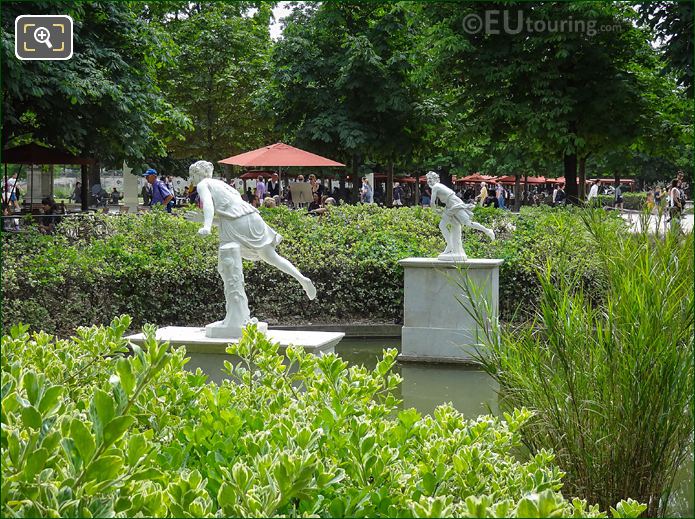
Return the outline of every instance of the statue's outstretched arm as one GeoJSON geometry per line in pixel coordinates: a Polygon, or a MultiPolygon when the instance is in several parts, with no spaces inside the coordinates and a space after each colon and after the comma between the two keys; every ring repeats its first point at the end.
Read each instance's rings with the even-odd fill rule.
{"type": "Polygon", "coordinates": [[[213,200],[209,188],[205,182],[200,182],[197,187],[198,194],[203,207],[204,223],[202,228],[198,232],[203,235],[210,234],[214,215],[214,209],[213,200]]]}

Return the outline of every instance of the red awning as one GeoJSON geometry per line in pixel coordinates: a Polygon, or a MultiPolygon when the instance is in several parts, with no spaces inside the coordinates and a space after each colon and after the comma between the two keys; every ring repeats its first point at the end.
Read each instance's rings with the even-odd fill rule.
{"type": "Polygon", "coordinates": [[[276,174],[276,172],[268,171],[262,171],[259,170],[255,171],[250,171],[243,174],[238,178],[245,180],[256,180],[260,176],[267,178],[271,178],[273,174],[276,174]]]}
{"type": "Polygon", "coordinates": [[[482,175],[478,173],[474,173],[474,174],[463,177],[457,180],[457,182],[487,182],[494,179],[494,176],[482,175]]]}
{"type": "Polygon", "coordinates": [[[272,145],[261,148],[230,157],[219,161],[219,163],[251,167],[252,166],[289,166],[310,167],[314,166],[319,167],[343,167],[344,164],[337,162],[283,143],[277,143],[272,145]]]}

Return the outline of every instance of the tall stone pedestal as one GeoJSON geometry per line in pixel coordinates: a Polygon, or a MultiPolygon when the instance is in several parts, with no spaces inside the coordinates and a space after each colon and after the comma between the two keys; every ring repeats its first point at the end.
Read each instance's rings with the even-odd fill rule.
{"type": "Polygon", "coordinates": [[[473,359],[477,325],[463,306],[471,304],[461,285],[468,283],[474,287],[475,292],[488,300],[494,318],[498,316],[499,268],[504,261],[500,259],[472,259],[448,262],[432,258],[407,258],[399,262],[404,268],[404,325],[402,329],[402,347],[399,361],[458,363],[470,363],[473,359]]]}
{"type": "Polygon", "coordinates": [[[139,201],[138,197],[140,190],[139,184],[140,178],[132,173],[132,169],[128,167],[124,160],[123,165],[123,203],[125,207],[128,207],[130,212],[136,213],[138,209],[139,201]]]}

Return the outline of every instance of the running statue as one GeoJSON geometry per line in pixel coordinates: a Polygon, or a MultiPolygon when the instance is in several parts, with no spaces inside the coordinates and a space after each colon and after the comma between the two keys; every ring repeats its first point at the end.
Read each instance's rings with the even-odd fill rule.
{"type": "Polygon", "coordinates": [[[453,190],[441,183],[437,173],[431,171],[426,174],[427,183],[431,189],[431,196],[430,207],[436,207],[437,199],[445,205],[439,226],[446,242],[446,248],[443,253],[438,256],[439,261],[460,261],[468,259],[463,248],[461,233],[462,226],[465,225],[481,231],[492,240],[496,239],[493,231],[472,220],[474,204],[466,204],[457,196],[453,190]]]}
{"type": "MultiPolygon", "coordinates": [[[[202,235],[210,234],[214,216],[218,216],[220,241],[218,271],[223,280],[226,304],[226,314],[225,319],[206,326],[206,336],[213,338],[236,338],[240,336],[242,327],[249,321],[250,315],[247,298],[245,293],[242,265],[242,258],[253,261],[262,260],[295,278],[299,282],[309,298],[313,300],[316,296],[316,289],[311,280],[300,273],[292,263],[277,253],[275,249],[283,238],[264,222],[257,209],[242,199],[238,191],[233,187],[220,180],[212,178],[213,164],[206,161],[198,161],[189,167],[190,178],[196,185],[203,211],[204,223],[198,233],[202,235]]],[[[267,330],[266,323],[259,323],[259,330],[267,330]]]]}

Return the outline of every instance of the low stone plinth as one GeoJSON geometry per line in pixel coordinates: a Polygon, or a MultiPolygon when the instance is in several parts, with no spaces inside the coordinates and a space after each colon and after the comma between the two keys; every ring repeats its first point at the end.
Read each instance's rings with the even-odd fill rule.
{"type": "Polygon", "coordinates": [[[458,363],[468,363],[473,361],[474,346],[477,342],[477,325],[464,306],[471,304],[461,285],[468,283],[482,296],[488,300],[493,318],[498,316],[499,268],[504,261],[500,259],[470,259],[458,261],[442,261],[435,258],[408,258],[398,262],[404,267],[404,325],[402,329],[402,347],[399,361],[458,363]]]}
{"type": "MultiPolygon", "coordinates": [[[[158,329],[156,333],[156,339],[160,341],[167,341],[173,346],[185,346],[187,351],[191,353],[225,353],[226,346],[239,340],[235,338],[214,338],[206,337],[205,327],[183,327],[169,326],[158,329]]],[[[328,332],[289,330],[269,330],[265,333],[270,341],[279,343],[280,351],[284,353],[285,348],[290,345],[303,346],[307,352],[319,355],[334,353],[335,346],[346,334],[339,332],[328,332]]],[[[125,338],[141,346],[144,342],[144,334],[140,333],[125,338]]]]}

